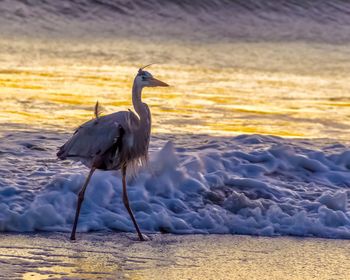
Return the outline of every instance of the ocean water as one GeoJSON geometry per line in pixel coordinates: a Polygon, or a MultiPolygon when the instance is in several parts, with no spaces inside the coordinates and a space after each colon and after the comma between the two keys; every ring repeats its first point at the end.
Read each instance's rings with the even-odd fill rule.
{"type": "MultiPolygon", "coordinates": [[[[72,225],[78,191],[88,171],[81,164],[56,160],[55,153],[79,124],[92,118],[94,105],[97,99],[102,105],[104,114],[131,108],[131,92],[132,80],[139,67],[151,63],[150,72],[172,86],[166,89],[144,89],[143,100],[151,107],[153,122],[149,166],[141,170],[138,176],[129,178],[129,196],[136,218],[144,232],[196,233],[221,233],[275,236],[280,235],[314,236],[332,238],[350,238],[349,188],[350,184],[350,80],[348,75],[350,68],[350,4],[344,1],[279,1],[142,1],[45,1],[0,1],[0,136],[0,231],[69,231],[72,225]]],[[[81,232],[105,230],[134,231],[121,200],[121,183],[119,171],[111,172],[97,172],[93,177],[86,195],[78,228],[81,232]]]]}

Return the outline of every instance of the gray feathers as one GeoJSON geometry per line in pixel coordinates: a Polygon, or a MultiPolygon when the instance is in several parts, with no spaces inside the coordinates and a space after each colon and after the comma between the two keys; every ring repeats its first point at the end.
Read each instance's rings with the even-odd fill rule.
{"type": "Polygon", "coordinates": [[[97,100],[94,108],[94,115],[97,120],[101,114],[101,109],[99,105],[99,103],[97,100]]]}
{"type": "Polygon", "coordinates": [[[72,136],[58,151],[57,156],[61,159],[71,158],[71,159],[82,162],[86,166],[104,170],[116,170],[127,166],[133,169],[147,162],[151,128],[151,114],[147,104],[143,103],[141,97],[143,87],[168,86],[167,84],[154,78],[151,73],[145,71],[141,68],[135,78],[132,90],[132,102],[137,115],[130,110],[114,113],[109,115],[101,116],[99,101],[95,103],[94,114],[95,118],[85,123],[78,128],[72,136]]]}
{"type": "Polygon", "coordinates": [[[74,160],[80,161],[85,165],[90,167],[94,164],[96,168],[106,170],[118,169],[125,164],[132,161],[137,161],[144,162],[147,157],[147,151],[148,145],[145,147],[145,139],[140,134],[139,119],[132,111],[123,111],[104,116],[89,121],[80,126],[75,132],[73,136],[59,149],[57,156],[61,159],[65,159],[70,158],[74,160]]]}

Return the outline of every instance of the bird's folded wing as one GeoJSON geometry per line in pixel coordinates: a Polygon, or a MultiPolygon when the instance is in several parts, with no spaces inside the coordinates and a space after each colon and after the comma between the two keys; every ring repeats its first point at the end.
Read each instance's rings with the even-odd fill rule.
{"type": "Polygon", "coordinates": [[[57,156],[61,159],[72,157],[84,158],[86,159],[95,157],[97,155],[102,155],[116,143],[122,134],[122,126],[116,121],[107,116],[92,120],[84,124],[78,128],[74,134],[59,150],[57,156]]]}

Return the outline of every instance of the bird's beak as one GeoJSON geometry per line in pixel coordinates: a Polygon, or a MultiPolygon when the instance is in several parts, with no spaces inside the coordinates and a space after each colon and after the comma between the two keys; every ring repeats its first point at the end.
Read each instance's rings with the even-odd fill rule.
{"type": "Polygon", "coordinates": [[[168,84],[157,79],[152,77],[149,81],[150,86],[157,87],[155,86],[166,87],[170,86],[168,84]]]}

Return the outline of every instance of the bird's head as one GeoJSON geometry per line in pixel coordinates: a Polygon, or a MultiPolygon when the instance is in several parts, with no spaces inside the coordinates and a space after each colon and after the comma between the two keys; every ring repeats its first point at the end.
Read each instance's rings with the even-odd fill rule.
{"type": "Polygon", "coordinates": [[[169,86],[168,84],[157,79],[153,77],[153,75],[149,72],[144,70],[145,67],[139,69],[139,70],[136,77],[135,78],[135,83],[139,85],[141,87],[165,87],[169,86]]]}

